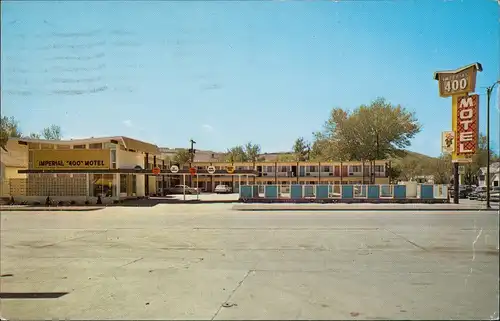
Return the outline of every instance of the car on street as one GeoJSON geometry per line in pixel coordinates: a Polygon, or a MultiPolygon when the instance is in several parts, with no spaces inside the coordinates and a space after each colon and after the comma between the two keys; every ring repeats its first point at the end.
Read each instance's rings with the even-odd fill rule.
{"type": "Polygon", "coordinates": [[[226,193],[230,193],[232,192],[232,188],[230,186],[226,185],[217,185],[215,188],[215,193],[219,194],[226,193]]]}
{"type": "Polygon", "coordinates": [[[188,185],[175,185],[175,186],[170,188],[169,191],[172,194],[199,194],[201,193],[201,189],[187,186],[188,185]]]}
{"type": "MultiPolygon", "coordinates": [[[[473,187],[461,185],[459,187],[459,198],[463,199],[468,197],[469,194],[473,191],[472,188],[473,187]]],[[[453,198],[454,196],[454,188],[450,189],[450,197],[453,198]]]]}
{"type": "Polygon", "coordinates": [[[468,197],[471,200],[477,200],[480,194],[481,194],[486,191],[486,187],[484,186],[478,186],[480,187],[476,187],[476,189],[469,194],[468,197]]]}
{"type": "MultiPolygon", "coordinates": [[[[491,187],[490,190],[490,200],[492,200],[492,196],[498,194],[500,191],[500,187],[496,186],[497,187],[491,187]]],[[[478,195],[477,200],[481,201],[485,201],[486,199],[486,189],[485,187],[484,191],[479,194],[478,195]]],[[[496,199],[496,196],[495,197],[496,199]]]]}
{"type": "Polygon", "coordinates": [[[492,192],[494,193],[490,194],[490,201],[495,202],[500,202],[500,192],[492,192]]]}

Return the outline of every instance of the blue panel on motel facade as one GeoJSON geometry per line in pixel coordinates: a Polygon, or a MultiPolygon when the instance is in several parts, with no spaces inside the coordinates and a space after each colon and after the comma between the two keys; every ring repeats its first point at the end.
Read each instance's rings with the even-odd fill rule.
{"type": "Polygon", "coordinates": [[[242,185],[240,189],[240,197],[243,198],[253,198],[253,186],[247,185],[242,185]]]}
{"type": "Polygon", "coordinates": [[[368,188],[368,198],[371,199],[378,199],[380,195],[380,186],[378,185],[369,185],[368,188]]]}
{"type": "Polygon", "coordinates": [[[276,185],[265,185],[265,194],[264,192],[265,198],[277,198],[278,196],[278,186],[276,185]]]}
{"type": "Polygon", "coordinates": [[[316,185],[316,198],[319,199],[327,199],[329,195],[329,185],[316,185]]]}
{"type": "Polygon", "coordinates": [[[405,199],[406,197],[406,185],[394,185],[394,198],[397,199],[405,199]]]}
{"type": "Polygon", "coordinates": [[[346,199],[353,198],[353,186],[351,185],[342,185],[342,199],[346,199]]]}
{"type": "Polygon", "coordinates": [[[302,194],[302,186],[304,185],[293,185],[291,186],[290,195],[292,199],[300,199],[303,197],[302,194]]]}
{"type": "Polygon", "coordinates": [[[422,184],[421,187],[421,191],[420,195],[421,199],[433,199],[434,197],[434,186],[432,185],[428,185],[422,184]]]}

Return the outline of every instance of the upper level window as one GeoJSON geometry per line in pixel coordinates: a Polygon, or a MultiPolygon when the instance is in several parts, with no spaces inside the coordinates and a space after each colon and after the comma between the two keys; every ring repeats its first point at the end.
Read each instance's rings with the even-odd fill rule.
{"type": "Polygon", "coordinates": [[[361,172],[361,166],[357,165],[353,165],[355,166],[351,166],[351,172],[361,172]]]}
{"type": "Polygon", "coordinates": [[[102,143],[91,143],[93,144],[89,144],[89,149],[102,149],[102,143]]]}
{"type": "Polygon", "coordinates": [[[80,145],[73,145],[73,149],[86,149],[86,145],[84,144],[80,145]]]}

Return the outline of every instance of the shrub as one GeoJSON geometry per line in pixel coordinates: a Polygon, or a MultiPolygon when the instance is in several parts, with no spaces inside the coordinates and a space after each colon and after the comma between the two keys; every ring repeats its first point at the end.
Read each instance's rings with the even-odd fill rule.
{"type": "Polygon", "coordinates": [[[75,205],[76,203],[76,201],[72,200],[70,201],[70,205],[75,205]]]}

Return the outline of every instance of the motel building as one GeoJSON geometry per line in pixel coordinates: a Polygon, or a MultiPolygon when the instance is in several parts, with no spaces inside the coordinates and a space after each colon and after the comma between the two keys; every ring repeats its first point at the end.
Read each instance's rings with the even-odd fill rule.
{"type": "Polygon", "coordinates": [[[212,192],[216,186],[222,184],[231,186],[234,192],[238,192],[241,185],[277,185],[306,184],[310,185],[323,184],[337,185],[348,184],[388,184],[388,162],[382,160],[373,162],[283,162],[273,161],[238,163],[214,161],[197,161],[196,156],[193,164],[172,164],[170,160],[157,145],[122,136],[68,140],[10,139],[7,145],[7,152],[2,150],[1,165],[1,195],[3,199],[12,197],[17,201],[44,204],[47,197],[54,201],[96,204],[99,195],[103,204],[125,199],[138,198],[164,194],[169,187],[183,184],[200,188],[206,192],[212,192]],[[179,173],[172,173],[170,169],[172,165],[179,166],[179,173]],[[214,166],[217,171],[210,175],[207,170],[208,166],[214,166]],[[160,175],[153,175],[152,170],[156,167],[161,169],[160,175]],[[191,176],[189,168],[196,167],[196,174],[191,176]]]}

